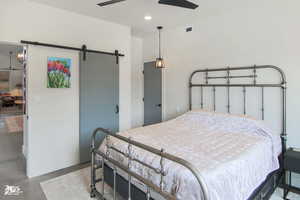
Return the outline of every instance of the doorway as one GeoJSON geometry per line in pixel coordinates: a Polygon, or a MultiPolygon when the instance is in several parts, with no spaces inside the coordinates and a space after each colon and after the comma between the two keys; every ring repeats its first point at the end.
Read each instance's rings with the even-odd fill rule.
{"type": "MultiPolygon", "coordinates": [[[[26,56],[26,48],[22,45],[7,43],[0,43],[0,174],[11,174],[10,179],[15,178],[22,178],[26,176],[25,152],[23,152],[24,144],[24,134],[26,130],[24,128],[26,116],[26,70],[25,72],[26,64],[25,60],[26,56]]],[[[0,186],[2,181],[7,181],[2,178],[0,181],[0,186]]]]}
{"type": "MultiPolygon", "coordinates": [[[[86,60],[83,60],[83,56],[81,52],[80,57],[80,159],[81,163],[90,162],[90,151],[91,137],[94,130],[99,127],[104,128],[116,133],[119,129],[119,64],[117,64],[115,56],[93,53],[86,53],[86,60]]],[[[105,136],[98,136],[97,140],[99,145],[105,136]]]]}
{"type": "Polygon", "coordinates": [[[161,69],[157,69],[155,66],[155,62],[146,62],[148,63],[144,63],[144,126],[149,125],[157,123],[160,123],[162,120],[162,73],[161,69]]]}

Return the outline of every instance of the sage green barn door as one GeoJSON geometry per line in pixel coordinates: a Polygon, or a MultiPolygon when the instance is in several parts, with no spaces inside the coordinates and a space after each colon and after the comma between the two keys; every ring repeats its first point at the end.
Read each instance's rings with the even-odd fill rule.
{"type": "MultiPolygon", "coordinates": [[[[116,62],[116,57],[108,55],[93,53],[87,53],[85,62],[83,59],[83,55],[80,53],[80,158],[82,164],[91,160],[90,150],[91,138],[93,132],[96,128],[101,127],[112,131],[117,132],[119,128],[119,66],[116,62]]],[[[98,145],[103,140],[103,136],[98,136],[98,145]]]]}

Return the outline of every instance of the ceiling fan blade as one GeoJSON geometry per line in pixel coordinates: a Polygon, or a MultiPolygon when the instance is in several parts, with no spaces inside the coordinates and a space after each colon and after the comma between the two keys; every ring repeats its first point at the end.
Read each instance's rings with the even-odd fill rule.
{"type": "Polygon", "coordinates": [[[159,4],[163,4],[168,5],[180,7],[191,9],[195,9],[199,6],[198,5],[186,0],[159,0],[159,4]]]}
{"type": "Polygon", "coordinates": [[[123,1],[127,1],[125,0],[108,0],[110,1],[106,1],[98,4],[97,5],[102,7],[113,4],[118,3],[123,1]]]}

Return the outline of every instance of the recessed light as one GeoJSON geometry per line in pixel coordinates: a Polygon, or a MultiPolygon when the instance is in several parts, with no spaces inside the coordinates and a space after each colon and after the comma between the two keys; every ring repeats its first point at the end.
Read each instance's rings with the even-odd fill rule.
{"type": "Polygon", "coordinates": [[[152,18],[152,16],[148,15],[147,14],[144,18],[145,20],[150,21],[152,18]]]}

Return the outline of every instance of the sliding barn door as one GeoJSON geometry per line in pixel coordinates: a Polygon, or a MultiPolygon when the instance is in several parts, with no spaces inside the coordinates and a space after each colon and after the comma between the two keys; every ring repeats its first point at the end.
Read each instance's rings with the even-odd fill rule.
{"type": "MultiPolygon", "coordinates": [[[[119,128],[119,67],[114,56],[92,53],[87,53],[85,62],[81,53],[80,57],[81,64],[80,65],[80,158],[82,164],[91,160],[90,151],[91,137],[93,132],[96,128],[101,127],[112,131],[117,132],[119,128]]],[[[98,145],[103,139],[104,135],[97,137],[98,145]]]]}

